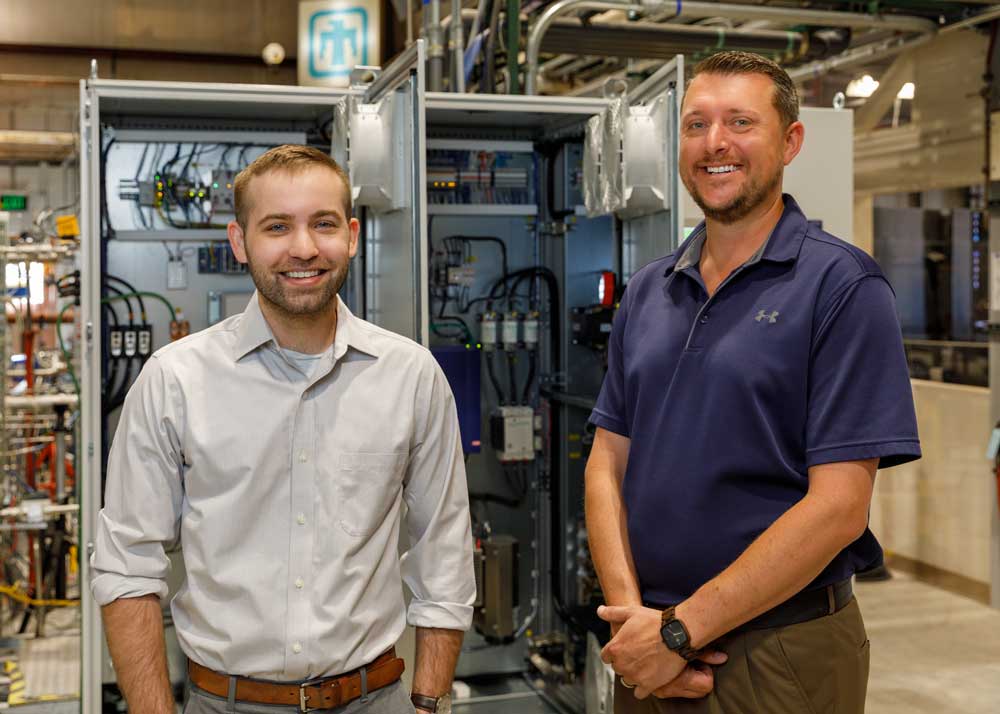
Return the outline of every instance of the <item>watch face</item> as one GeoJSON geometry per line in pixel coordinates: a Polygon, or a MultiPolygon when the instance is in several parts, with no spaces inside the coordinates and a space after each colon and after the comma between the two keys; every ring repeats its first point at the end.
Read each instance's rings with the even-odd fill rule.
{"type": "Polygon", "coordinates": [[[672,650],[676,650],[681,648],[688,643],[688,637],[682,624],[679,621],[675,620],[665,624],[661,631],[662,637],[668,648],[672,650]]]}
{"type": "Polygon", "coordinates": [[[446,694],[438,699],[436,713],[434,714],[452,714],[452,699],[450,694],[446,694]]]}

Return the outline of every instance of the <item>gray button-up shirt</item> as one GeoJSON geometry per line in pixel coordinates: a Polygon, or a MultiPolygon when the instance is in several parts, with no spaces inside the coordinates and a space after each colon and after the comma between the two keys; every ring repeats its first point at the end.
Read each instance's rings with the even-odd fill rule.
{"type": "Polygon", "coordinates": [[[178,639],[185,653],[198,663],[220,672],[287,681],[344,672],[371,661],[397,641],[406,624],[464,630],[470,626],[475,593],[467,488],[453,396],[441,369],[427,349],[357,318],[340,302],[335,343],[310,378],[276,344],[255,297],[244,313],[159,350],[146,365],[128,395],[110,455],[106,496],[95,536],[92,589],[99,604],[150,593],[167,597],[165,546],[180,539],[188,577],[171,604],[178,639]],[[406,522],[411,547],[398,555],[401,522],[406,522]],[[404,606],[403,581],[414,595],[408,609],[404,606]]]}

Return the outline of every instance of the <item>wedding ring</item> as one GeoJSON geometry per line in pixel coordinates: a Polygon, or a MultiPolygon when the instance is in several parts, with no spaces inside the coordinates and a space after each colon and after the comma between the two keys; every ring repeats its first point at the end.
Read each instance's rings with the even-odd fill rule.
{"type": "Polygon", "coordinates": [[[635,684],[629,683],[624,677],[620,677],[621,683],[623,686],[629,689],[635,689],[637,685],[635,684]]]}

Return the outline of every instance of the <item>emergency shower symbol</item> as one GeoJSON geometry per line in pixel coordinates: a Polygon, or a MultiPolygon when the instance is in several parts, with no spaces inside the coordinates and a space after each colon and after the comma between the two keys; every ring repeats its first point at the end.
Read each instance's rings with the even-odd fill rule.
{"type": "Polygon", "coordinates": [[[777,322],[777,319],[780,313],[777,311],[775,311],[768,313],[765,310],[761,309],[758,313],[754,319],[759,323],[765,320],[767,320],[769,324],[773,324],[777,322]]]}
{"type": "Polygon", "coordinates": [[[368,13],[360,7],[347,9],[317,12],[310,18],[309,49],[309,74],[314,77],[327,77],[348,76],[355,66],[368,64],[369,47],[368,26],[368,13]]]}

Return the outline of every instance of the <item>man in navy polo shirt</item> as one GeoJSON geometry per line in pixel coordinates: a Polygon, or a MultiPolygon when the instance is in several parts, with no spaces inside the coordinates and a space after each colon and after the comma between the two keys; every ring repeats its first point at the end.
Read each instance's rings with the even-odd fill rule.
{"type": "Polygon", "coordinates": [[[911,391],[893,293],[876,263],[863,252],[809,224],[792,197],[782,193],[783,168],[799,153],[804,137],[795,89],[787,74],[773,62],[752,54],[726,51],[698,64],[681,107],[679,174],[707,218],[674,253],[650,264],[632,276],[615,321],[609,348],[608,372],[591,421],[598,427],[586,474],[586,509],[591,548],[607,603],[597,614],[611,623],[614,636],[601,655],[618,672],[615,712],[704,712],[712,714],[862,714],[868,675],[868,639],[851,587],[851,575],[882,560],[881,547],[867,527],[875,471],[920,457],[911,391]]]}

